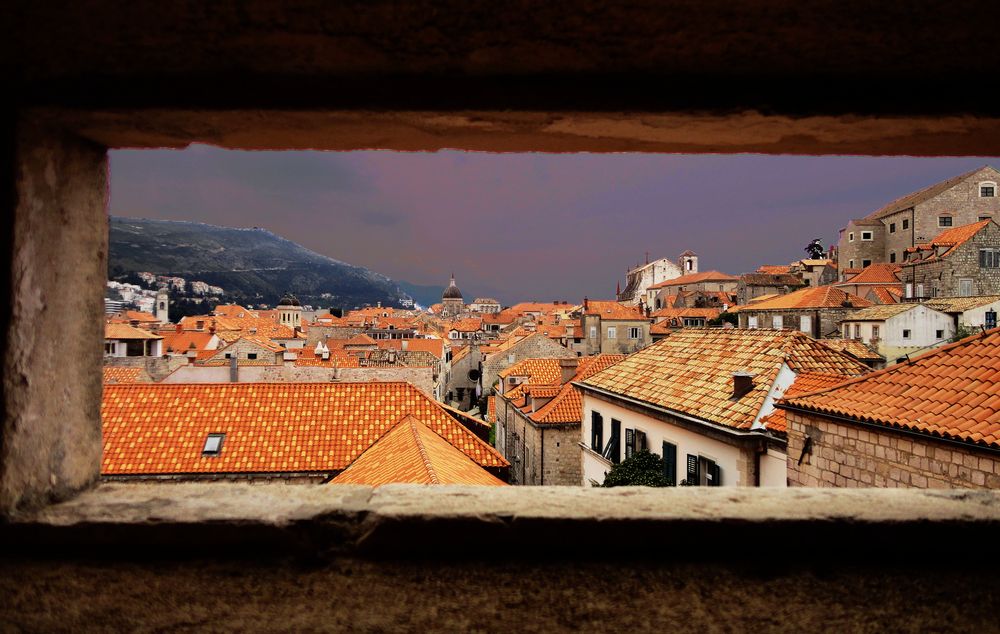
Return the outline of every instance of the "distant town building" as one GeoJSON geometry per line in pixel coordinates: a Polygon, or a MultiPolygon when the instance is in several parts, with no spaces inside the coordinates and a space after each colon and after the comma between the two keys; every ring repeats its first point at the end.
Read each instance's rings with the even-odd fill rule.
{"type": "Polygon", "coordinates": [[[630,306],[636,306],[645,300],[647,292],[650,286],[688,274],[698,272],[698,260],[697,255],[690,251],[684,251],[676,263],[664,258],[640,265],[628,271],[626,277],[626,286],[617,295],[617,301],[630,306]]]}
{"type": "Polygon", "coordinates": [[[1000,172],[990,166],[985,166],[899,198],[863,218],[852,220],[841,230],[838,247],[838,267],[842,275],[878,262],[901,263],[907,250],[932,240],[944,230],[1000,217],[1000,199],[997,188],[1000,172]]]}
{"type": "Polygon", "coordinates": [[[652,319],[638,308],[613,301],[585,299],[580,312],[580,323],[585,355],[604,354],[629,354],[645,347],[652,342],[650,331],[652,319]]]}
{"type": "Polygon", "coordinates": [[[450,317],[456,316],[464,312],[465,308],[462,294],[459,288],[456,286],[454,274],[451,275],[449,285],[444,291],[442,295],[442,307],[441,312],[443,316],[450,317]]]}
{"type": "Polygon", "coordinates": [[[906,249],[900,274],[904,288],[904,298],[917,300],[939,297],[962,297],[1000,293],[1000,226],[992,218],[943,231],[930,241],[906,249]]]}

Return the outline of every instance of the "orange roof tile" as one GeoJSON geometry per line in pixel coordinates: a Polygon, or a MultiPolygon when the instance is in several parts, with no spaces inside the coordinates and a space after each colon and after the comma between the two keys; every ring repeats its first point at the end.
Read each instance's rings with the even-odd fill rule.
{"type": "Polygon", "coordinates": [[[396,483],[506,486],[504,482],[495,477],[413,416],[406,416],[365,451],[349,466],[332,480],[331,484],[359,484],[373,486],[396,483]]]}
{"type": "Polygon", "coordinates": [[[837,283],[833,286],[838,286],[864,284],[891,285],[900,283],[901,281],[898,274],[901,269],[899,265],[891,263],[875,263],[864,268],[858,273],[849,277],[845,281],[837,283]]]}
{"type": "Polygon", "coordinates": [[[482,319],[476,317],[474,318],[465,318],[457,320],[449,325],[449,330],[461,332],[476,332],[482,329],[482,319]]]}
{"type": "Polygon", "coordinates": [[[198,331],[185,331],[178,332],[174,331],[163,334],[164,343],[163,344],[165,351],[183,354],[190,350],[194,350],[199,351],[206,350],[213,337],[213,333],[198,331]]]}
{"type": "Polygon", "coordinates": [[[219,305],[214,308],[213,312],[215,316],[231,317],[240,319],[245,318],[257,318],[258,314],[243,306],[234,304],[228,304],[224,305],[219,305]]]}
{"type": "Polygon", "coordinates": [[[556,385],[561,384],[562,372],[559,358],[527,358],[498,373],[501,380],[511,376],[521,376],[528,377],[525,381],[503,395],[507,400],[516,400],[524,396],[524,389],[530,385],[556,385]]]}
{"type": "Polygon", "coordinates": [[[744,430],[752,428],[783,363],[795,372],[815,372],[853,376],[867,372],[868,368],[852,358],[834,351],[801,332],[787,330],[683,329],[581,382],[583,385],[669,409],[710,422],[744,430]],[[754,376],[754,389],[737,399],[732,398],[732,375],[737,372],[748,372],[754,376]]]}
{"type": "Polygon", "coordinates": [[[146,323],[159,323],[159,320],[152,314],[143,311],[127,310],[123,314],[124,318],[130,321],[136,321],[146,323]]]}
{"type": "Polygon", "coordinates": [[[730,275],[715,270],[684,275],[649,286],[647,290],[663,288],[688,284],[693,284],[714,281],[730,281],[735,282],[739,280],[739,276],[730,275]]]}
{"type": "Polygon", "coordinates": [[[836,387],[779,402],[780,406],[846,418],[984,446],[1000,447],[1000,329],[994,329],[934,350],[836,387]]]}
{"type": "Polygon", "coordinates": [[[594,356],[581,358],[575,376],[560,388],[559,392],[546,404],[530,415],[535,422],[541,424],[562,424],[580,422],[582,413],[582,397],[579,388],[575,387],[572,382],[584,380],[624,359],[626,355],[600,354],[594,356]]]}
{"type": "Polygon", "coordinates": [[[791,269],[791,265],[760,265],[755,272],[772,275],[789,274],[791,269]]]}
{"type": "Polygon", "coordinates": [[[105,339],[125,340],[154,339],[162,339],[163,337],[146,330],[135,327],[125,323],[105,323],[105,339]]]}
{"type": "Polygon", "coordinates": [[[904,293],[901,285],[899,286],[876,286],[872,288],[871,293],[881,304],[889,304],[898,303],[904,293]]]}
{"type": "Polygon", "coordinates": [[[882,356],[857,339],[821,339],[820,342],[830,348],[847,354],[861,361],[880,361],[885,359],[882,356]]]}
{"type": "Polygon", "coordinates": [[[344,347],[349,346],[368,346],[377,345],[377,341],[364,333],[359,333],[347,340],[343,345],[344,347]]]}
{"type": "Polygon", "coordinates": [[[403,350],[403,342],[406,341],[406,349],[409,351],[423,351],[428,352],[439,359],[444,358],[444,347],[445,341],[441,339],[417,338],[409,338],[405,339],[390,339],[377,341],[379,348],[384,349],[403,350]]]}
{"type": "Polygon", "coordinates": [[[103,384],[126,384],[143,382],[147,382],[150,380],[143,368],[137,367],[107,366],[103,366],[103,384]]]}
{"type": "Polygon", "coordinates": [[[509,465],[498,452],[462,426],[413,385],[399,382],[369,382],[359,383],[134,384],[105,386],[102,407],[103,452],[101,472],[106,475],[151,474],[320,472],[341,471],[405,416],[413,416],[483,467],[501,467],[509,465]],[[226,433],[221,454],[212,458],[201,455],[206,438],[209,433],[226,433]]]}
{"type": "Polygon", "coordinates": [[[832,286],[821,286],[801,289],[793,292],[766,300],[756,301],[751,305],[731,308],[735,312],[741,310],[784,310],[830,308],[841,308],[845,301],[849,301],[854,308],[861,308],[871,306],[872,302],[832,286]]]}
{"type": "Polygon", "coordinates": [[[598,315],[604,320],[627,320],[631,321],[640,320],[647,320],[646,316],[637,308],[624,305],[616,301],[604,300],[588,300],[583,312],[588,315],[598,315]]]}
{"type": "Polygon", "coordinates": [[[942,232],[930,242],[916,245],[905,250],[910,253],[920,251],[935,250],[936,247],[948,247],[948,249],[940,254],[935,254],[915,262],[925,262],[947,257],[959,247],[974,236],[993,221],[988,219],[974,223],[951,228],[942,232]]]}

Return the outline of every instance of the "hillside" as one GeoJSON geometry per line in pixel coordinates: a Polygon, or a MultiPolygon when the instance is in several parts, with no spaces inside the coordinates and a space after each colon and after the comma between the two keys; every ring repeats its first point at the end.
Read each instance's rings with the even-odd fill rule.
{"type": "Polygon", "coordinates": [[[398,306],[401,299],[408,297],[398,284],[384,275],[321,255],[263,229],[245,229],[222,227],[198,223],[113,217],[110,221],[109,277],[113,279],[134,272],[148,271],[157,274],[178,276],[224,287],[227,300],[274,305],[285,292],[293,292],[304,304],[352,308],[366,303],[398,306]]]}

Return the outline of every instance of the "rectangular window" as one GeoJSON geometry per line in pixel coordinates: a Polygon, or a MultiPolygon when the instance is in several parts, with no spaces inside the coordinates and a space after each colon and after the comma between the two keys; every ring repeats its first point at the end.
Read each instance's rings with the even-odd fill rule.
{"type": "Polygon", "coordinates": [[[596,452],[601,453],[603,449],[603,417],[597,412],[592,411],[591,426],[591,434],[592,438],[591,443],[591,449],[596,452]]]}
{"type": "Polygon", "coordinates": [[[940,339],[939,340],[944,338],[944,330],[940,329],[939,329],[935,331],[935,335],[936,339],[940,339]]]}
{"type": "Polygon", "coordinates": [[[862,260],[862,268],[866,268],[870,266],[871,264],[871,260],[869,259],[866,259],[862,260]]]}
{"type": "Polygon", "coordinates": [[[850,325],[846,324],[844,324],[843,329],[843,338],[845,339],[849,339],[850,337],[850,325]]]}
{"type": "Polygon", "coordinates": [[[686,470],[686,476],[685,481],[690,486],[700,486],[700,464],[699,457],[696,455],[688,454],[686,458],[687,459],[686,470]]]}
{"type": "Polygon", "coordinates": [[[812,327],[811,316],[807,315],[802,315],[800,318],[800,331],[807,334],[812,334],[812,327]]]}
{"type": "Polygon", "coordinates": [[[607,339],[616,339],[616,327],[608,327],[607,330],[607,339]]]}
{"type": "Polygon", "coordinates": [[[860,339],[861,337],[861,328],[860,324],[854,324],[854,338],[856,339],[860,339]]]}
{"type": "Polygon", "coordinates": [[[924,297],[924,286],[922,283],[916,285],[916,297],[920,298],[924,297]]]}
{"type": "Polygon", "coordinates": [[[853,269],[855,264],[855,262],[852,258],[850,261],[849,259],[849,267],[847,268],[853,269]]]}
{"type": "Polygon", "coordinates": [[[988,249],[979,249],[979,266],[982,268],[1000,268],[1000,249],[995,249],[992,248],[988,249]]]}
{"type": "Polygon", "coordinates": [[[902,229],[905,230],[909,228],[909,219],[903,219],[902,224],[902,229]]]}
{"type": "Polygon", "coordinates": [[[620,441],[621,443],[621,422],[615,419],[611,419],[611,423],[610,436],[606,445],[603,456],[614,464],[618,464],[621,460],[620,441]]]}
{"type": "Polygon", "coordinates": [[[217,456],[221,454],[221,449],[225,434],[217,433],[212,433],[207,436],[203,449],[202,456],[217,456]]]}
{"type": "Polygon", "coordinates": [[[902,334],[902,338],[905,339],[910,339],[911,337],[911,330],[909,329],[903,329],[902,334]]]}
{"type": "Polygon", "coordinates": [[[890,263],[895,263],[896,261],[896,253],[894,252],[890,252],[889,256],[890,263]]]}
{"type": "Polygon", "coordinates": [[[855,238],[855,236],[854,232],[850,232],[849,235],[849,242],[853,242],[855,238]]]}
{"type": "Polygon", "coordinates": [[[908,298],[912,298],[913,296],[913,287],[912,283],[907,283],[905,286],[905,297],[908,298]]]}
{"type": "Polygon", "coordinates": [[[890,223],[889,228],[889,233],[895,233],[896,231],[896,224],[894,223],[890,223]]]}
{"type": "Polygon", "coordinates": [[[772,318],[772,327],[779,330],[783,328],[783,315],[774,315],[772,318]]]}
{"type": "Polygon", "coordinates": [[[256,360],[258,357],[257,353],[248,353],[247,355],[247,359],[250,360],[256,360]]]}
{"type": "Polygon", "coordinates": [[[704,486],[716,487],[721,486],[722,482],[721,475],[721,469],[714,461],[702,458],[703,463],[702,468],[702,472],[704,475],[704,486]]]}
{"type": "Polygon", "coordinates": [[[677,486],[677,448],[674,444],[664,441],[662,444],[662,456],[664,463],[664,475],[667,482],[667,486],[677,486]]]}
{"type": "Polygon", "coordinates": [[[997,325],[997,312],[991,309],[985,312],[985,327],[989,329],[995,328],[997,325]]]}
{"type": "Polygon", "coordinates": [[[996,193],[996,186],[992,184],[985,184],[980,186],[980,197],[995,197],[996,193]]]}
{"type": "Polygon", "coordinates": [[[632,339],[639,339],[640,335],[640,328],[636,327],[631,327],[629,330],[629,338],[632,339]]]}
{"type": "Polygon", "coordinates": [[[968,297],[973,295],[973,280],[966,278],[959,280],[959,295],[964,297],[968,297]]]}
{"type": "Polygon", "coordinates": [[[872,339],[877,339],[879,338],[879,334],[880,330],[878,325],[872,325],[871,332],[872,330],[872,339]]]}
{"type": "Polygon", "coordinates": [[[749,315],[747,319],[747,327],[750,329],[754,329],[758,328],[758,319],[756,315],[749,315]]]}
{"type": "Polygon", "coordinates": [[[590,335],[589,335],[591,339],[596,339],[597,337],[597,327],[595,326],[590,326],[590,335]]]}
{"type": "Polygon", "coordinates": [[[861,234],[861,239],[864,241],[871,241],[873,238],[873,232],[869,231],[863,231],[861,234]]]}
{"type": "Polygon", "coordinates": [[[625,431],[625,460],[629,459],[634,453],[634,444],[635,430],[626,428],[625,431]]]}
{"type": "Polygon", "coordinates": [[[939,227],[949,227],[953,226],[953,218],[950,216],[939,216],[938,221],[939,227]]]}

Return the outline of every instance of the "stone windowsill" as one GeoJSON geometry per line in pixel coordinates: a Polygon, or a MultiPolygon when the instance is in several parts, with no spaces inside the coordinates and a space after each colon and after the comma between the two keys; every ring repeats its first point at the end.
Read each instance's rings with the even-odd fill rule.
{"type": "Polygon", "coordinates": [[[990,543],[1000,526],[1000,492],[885,489],[769,489],[512,487],[506,488],[400,485],[382,487],[228,483],[128,484],[103,484],[69,501],[16,517],[0,527],[0,539],[10,554],[51,548],[116,557],[155,552],[233,554],[240,556],[299,553],[390,557],[459,555],[502,556],[512,552],[581,558],[630,557],[698,560],[772,558],[778,554],[844,560],[871,558],[954,557],[956,544],[990,543]]]}

